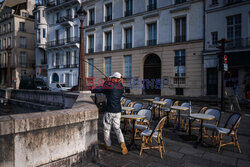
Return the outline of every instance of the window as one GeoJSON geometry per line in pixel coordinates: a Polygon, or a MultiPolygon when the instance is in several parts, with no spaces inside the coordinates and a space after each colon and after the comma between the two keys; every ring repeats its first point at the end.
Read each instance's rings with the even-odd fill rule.
{"type": "Polygon", "coordinates": [[[156,45],[157,41],[157,24],[155,23],[151,24],[148,24],[148,39],[147,44],[148,46],[155,45],[156,45]]]}
{"type": "Polygon", "coordinates": [[[3,31],[5,34],[6,30],[6,24],[4,24],[3,31]]]}
{"type": "Polygon", "coordinates": [[[22,16],[24,17],[28,17],[28,13],[26,12],[22,12],[22,16]]]}
{"type": "Polygon", "coordinates": [[[43,28],[43,38],[46,38],[46,29],[43,28]]]}
{"type": "Polygon", "coordinates": [[[107,76],[111,76],[111,57],[106,57],[105,60],[105,75],[107,76]]]}
{"type": "Polygon", "coordinates": [[[21,31],[25,31],[25,23],[23,22],[19,22],[19,30],[21,31]]]}
{"type": "Polygon", "coordinates": [[[56,44],[59,44],[59,30],[56,30],[55,33],[56,40],[55,38],[56,41],[56,44]]]}
{"type": "Polygon", "coordinates": [[[217,45],[218,39],[218,32],[213,32],[211,33],[212,39],[212,45],[217,45]]]}
{"type": "Polygon", "coordinates": [[[56,58],[55,65],[58,66],[59,66],[60,62],[60,58],[59,53],[56,53],[56,58]]]}
{"type": "Polygon", "coordinates": [[[132,56],[130,55],[126,55],[128,56],[124,56],[125,64],[125,77],[127,78],[131,78],[132,76],[132,56]]]}
{"type": "Polygon", "coordinates": [[[132,48],[132,28],[129,28],[125,29],[125,44],[124,48],[132,48]]]}
{"type": "Polygon", "coordinates": [[[227,19],[227,39],[229,39],[230,40],[229,47],[237,47],[241,46],[241,14],[237,14],[239,15],[228,16],[227,19]]]}
{"type": "Polygon", "coordinates": [[[8,30],[10,33],[11,29],[11,23],[8,23],[8,30]]]}
{"type": "Polygon", "coordinates": [[[40,10],[38,10],[37,15],[37,20],[39,24],[40,22],[40,10]]]}
{"type": "Polygon", "coordinates": [[[3,42],[3,49],[7,48],[6,47],[6,39],[4,39],[3,42]]]}
{"type": "Polygon", "coordinates": [[[78,37],[78,29],[79,29],[78,25],[74,25],[74,34],[75,32],[74,36],[77,37],[78,37]]]}
{"type": "Polygon", "coordinates": [[[7,42],[8,46],[12,47],[11,46],[11,37],[8,37],[8,41],[7,42]]]}
{"type": "Polygon", "coordinates": [[[95,23],[95,11],[96,10],[92,9],[90,10],[89,11],[89,25],[94,25],[95,23]]]}
{"type": "Polygon", "coordinates": [[[148,8],[147,6],[148,11],[155,10],[157,7],[157,0],[149,0],[148,3],[148,8]]]}
{"type": "Polygon", "coordinates": [[[20,37],[20,48],[26,48],[26,38],[24,37],[20,37]]]}
{"type": "Polygon", "coordinates": [[[108,21],[112,20],[112,3],[111,3],[106,5],[105,4],[106,8],[105,21],[108,21]]]}
{"type": "Polygon", "coordinates": [[[60,12],[56,13],[56,20],[55,18],[57,24],[59,21],[59,13],[60,12]]]}
{"type": "Polygon", "coordinates": [[[71,14],[71,10],[69,9],[67,9],[66,12],[66,17],[70,19],[71,18],[72,18],[71,14]]]}
{"type": "Polygon", "coordinates": [[[175,53],[175,70],[174,68],[175,72],[175,76],[181,77],[179,76],[185,76],[185,50],[176,50],[175,53]]]}
{"type": "Polygon", "coordinates": [[[78,61],[77,58],[77,52],[78,51],[74,50],[74,64],[76,65],[78,61]]]}
{"type": "Polygon", "coordinates": [[[67,27],[65,30],[66,35],[66,39],[67,43],[71,42],[70,39],[70,27],[67,27]]]}
{"type": "Polygon", "coordinates": [[[105,43],[105,51],[111,51],[112,35],[111,30],[110,32],[106,32],[105,35],[106,42],[105,43]]]}
{"type": "Polygon", "coordinates": [[[88,44],[89,49],[88,47],[88,53],[93,53],[94,51],[94,35],[90,35],[88,36],[88,40],[89,46],[88,44]]]}
{"type": "Polygon", "coordinates": [[[40,29],[37,30],[38,34],[37,32],[37,38],[39,44],[41,42],[40,33],[41,35],[40,29]]]}
{"type": "Polygon", "coordinates": [[[183,18],[176,18],[175,21],[175,42],[179,42],[186,41],[186,17],[181,17],[183,18]]]}
{"type": "Polygon", "coordinates": [[[175,0],[175,4],[178,4],[186,2],[186,0],[175,0]]]}
{"type": "Polygon", "coordinates": [[[94,77],[94,70],[93,66],[94,64],[94,60],[92,59],[88,59],[89,64],[88,67],[88,77],[94,77]]]}
{"type": "Polygon", "coordinates": [[[212,0],[212,5],[214,5],[218,4],[218,0],[212,0]]]}
{"type": "Polygon", "coordinates": [[[26,53],[24,52],[20,52],[20,63],[21,67],[26,67],[27,65],[27,60],[26,53]]]}
{"type": "Polygon", "coordinates": [[[71,54],[68,50],[66,53],[66,66],[69,67],[71,63],[71,54]]]}
{"type": "Polygon", "coordinates": [[[242,2],[242,0],[225,0],[225,4],[228,5],[232,5],[239,2],[242,2]]]}
{"type": "Polygon", "coordinates": [[[124,16],[126,17],[127,16],[131,16],[132,15],[133,7],[133,0],[125,0],[125,7],[126,7],[124,16]]]}

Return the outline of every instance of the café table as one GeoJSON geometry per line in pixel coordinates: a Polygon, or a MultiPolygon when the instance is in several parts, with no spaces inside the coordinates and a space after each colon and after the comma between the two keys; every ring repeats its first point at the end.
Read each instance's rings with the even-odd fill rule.
{"type": "Polygon", "coordinates": [[[148,105],[154,101],[156,100],[154,99],[143,99],[143,101],[147,101],[148,103],[148,105]]]}
{"type": "Polygon", "coordinates": [[[128,147],[130,151],[134,146],[136,149],[135,140],[134,142],[135,130],[135,124],[136,120],[139,120],[147,118],[145,117],[147,116],[139,115],[121,115],[121,118],[126,119],[132,120],[133,121],[132,125],[133,125],[132,131],[132,135],[131,133],[132,137],[131,142],[128,147]]]}
{"type": "MultiPolygon", "coordinates": [[[[160,101],[152,101],[152,103],[158,105],[159,111],[159,116],[160,118],[161,107],[162,105],[166,105],[167,103],[168,102],[160,101]]],[[[154,112],[153,111],[154,115],[153,117],[155,118],[155,111],[154,112]]]]}
{"type": "Polygon", "coordinates": [[[127,115],[126,111],[127,112],[130,114],[131,114],[131,112],[136,108],[130,107],[123,107],[121,108],[123,112],[124,110],[127,115]]]}
{"type": "Polygon", "coordinates": [[[179,121],[177,129],[181,130],[180,129],[180,123],[181,125],[180,116],[180,111],[189,111],[189,108],[188,107],[176,106],[170,106],[170,111],[172,109],[173,110],[177,110],[178,112],[178,119],[179,121]]]}
{"type": "Polygon", "coordinates": [[[202,141],[202,136],[203,122],[204,120],[208,121],[210,120],[214,120],[215,118],[215,116],[206,114],[197,113],[193,113],[193,114],[188,115],[192,118],[201,120],[200,121],[200,136],[198,141],[199,145],[202,141]]]}

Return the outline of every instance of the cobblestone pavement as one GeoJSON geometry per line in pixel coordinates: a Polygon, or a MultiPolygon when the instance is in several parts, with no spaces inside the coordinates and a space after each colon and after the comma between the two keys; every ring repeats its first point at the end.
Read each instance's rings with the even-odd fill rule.
{"type": "MultiPolygon", "coordinates": [[[[185,137],[188,133],[181,131],[175,131],[173,126],[164,127],[163,134],[164,142],[166,151],[163,155],[163,159],[160,159],[159,151],[155,150],[147,150],[143,151],[142,156],[139,156],[139,150],[135,149],[131,151],[126,155],[122,155],[117,140],[116,136],[114,132],[111,133],[112,139],[112,151],[105,151],[103,144],[102,119],[103,113],[100,113],[99,124],[99,132],[98,136],[99,138],[100,158],[95,162],[88,163],[86,166],[89,167],[104,166],[102,167],[118,166],[129,167],[144,166],[149,167],[153,166],[156,167],[167,166],[180,167],[214,166],[225,166],[250,167],[250,120],[250,115],[242,113],[242,120],[239,129],[238,136],[240,147],[243,153],[234,152],[232,146],[227,146],[223,147],[220,153],[217,152],[217,147],[211,145],[211,139],[204,139],[203,142],[208,146],[200,146],[197,148],[195,148],[196,140],[187,141],[185,137]]],[[[223,126],[230,114],[228,113],[222,113],[222,117],[219,126],[223,126]]],[[[129,140],[129,132],[124,134],[127,144],[129,140]]],[[[200,106],[193,106],[193,112],[197,111],[200,106]]],[[[193,129],[192,134],[197,136],[198,131],[193,129]]],[[[140,141],[137,142],[138,147],[140,147],[140,141]]],[[[157,121],[153,121],[154,125],[157,121]]]]}

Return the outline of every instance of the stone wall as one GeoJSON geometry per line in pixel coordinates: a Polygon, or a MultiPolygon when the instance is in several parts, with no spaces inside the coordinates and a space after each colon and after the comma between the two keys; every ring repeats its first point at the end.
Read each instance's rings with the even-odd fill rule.
{"type": "Polygon", "coordinates": [[[4,116],[0,116],[0,167],[19,167],[26,166],[24,167],[42,166],[46,167],[53,166],[73,166],[78,164],[83,165],[87,160],[98,157],[98,140],[97,136],[98,124],[98,111],[89,94],[78,94],[78,97],[72,108],[51,111],[30,113],[26,114],[19,114],[4,116]]]}

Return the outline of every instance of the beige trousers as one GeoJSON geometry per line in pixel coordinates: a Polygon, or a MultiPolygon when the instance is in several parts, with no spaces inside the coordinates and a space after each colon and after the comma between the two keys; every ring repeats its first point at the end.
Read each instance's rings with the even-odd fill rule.
{"type": "Polygon", "coordinates": [[[103,119],[104,131],[104,141],[107,146],[111,146],[111,139],[110,134],[111,128],[113,125],[113,128],[116,134],[119,144],[123,142],[124,142],[124,137],[120,128],[121,113],[112,113],[106,112],[104,115],[103,119]]]}

